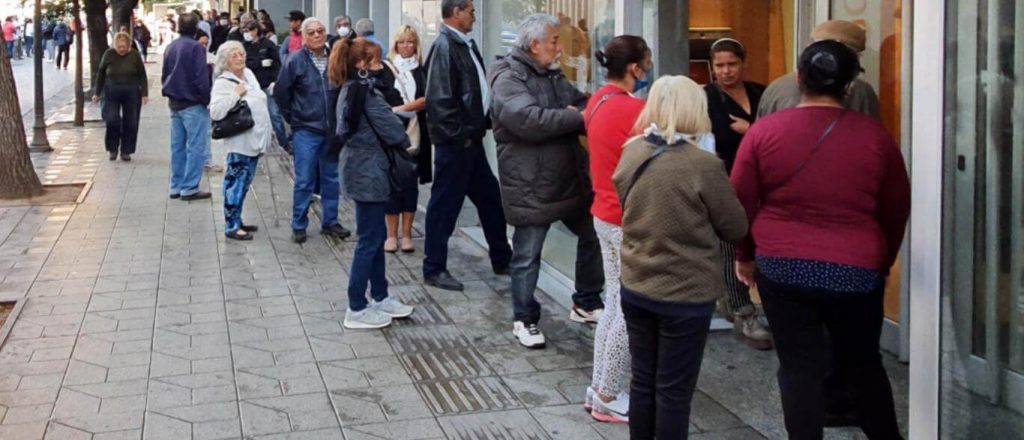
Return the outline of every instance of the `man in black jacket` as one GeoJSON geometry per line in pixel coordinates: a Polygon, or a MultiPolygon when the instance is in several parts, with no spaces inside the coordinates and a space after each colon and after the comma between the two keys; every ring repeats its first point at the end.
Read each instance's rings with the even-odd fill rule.
{"type": "Polygon", "coordinates": [[[213,28],[211,37],[210,48],[210,52],[215,53],[221,44],[228,41],[228,35],[231,29],[230,16],[228,12],[222,12],[217,23],[213,28]]]}
{"type": "Polygon", "coordinates": [[[468,36],[475,21],[475,8],[472,0],[443,0],[442,7],[444,26],[431,47],[427,62],[426,113],[430,136],[435,145],[435,175],[426,217],[426,235],[423,273],[426,284],[446,290],[463,290],[463,285],[447,271],[448,240],[454,232],[466,195],[477,208],[489,248],[492,268],[495,274],[507,274],[512,252],[506,237],[506,223],[498,184],[485,155],[482,140],[490,126],[485,112],[489,105],[489,94],[483,60],[475,41],[468,36]]]}
{"type": "Polygon", "coordinates": [[[264,35],[265,31],[259,24],[254,21],[248,24],[243,30],[244,47],[246,51],[246,67],[253,72],[259,82],[260,86],[270,99],[268,99],[268,107],[275,136],[279,144],[287,150],[288,139],[284,121],[279,108],[273,98],[273,86],[281,70],[281,63],[278,47],[264,35]]]}

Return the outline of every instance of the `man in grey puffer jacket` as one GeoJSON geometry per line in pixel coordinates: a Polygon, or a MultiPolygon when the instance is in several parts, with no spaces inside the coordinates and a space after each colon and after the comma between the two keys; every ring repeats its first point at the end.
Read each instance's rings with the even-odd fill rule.
{"type": "Polygon", "coordinates": [[[490,79],[492,89],[491,114],[494,135],[498,145],[498,166],[504,212],[508,223],[514,226],[513,255],[510,270],[515,319],[513,332],[522,345],[533,348],[545,346],[545,339],[537,327],[541,307],[534,297],[540,267],[543,244],[551,224],[561,220],[578,237],[574,302],[570,317],[573,321],[595,323],[604,309],[600,296],[605,282],[600,248],[589,210],[593,199],[587,153],[578,140],[585,131],[582,111],[588,98],[572,86],[556,63],[560,55],[558,20],[550,15],[536,14],[528,17],[520,24],[517,45],[510,55],[493,63],[490,79]]]}

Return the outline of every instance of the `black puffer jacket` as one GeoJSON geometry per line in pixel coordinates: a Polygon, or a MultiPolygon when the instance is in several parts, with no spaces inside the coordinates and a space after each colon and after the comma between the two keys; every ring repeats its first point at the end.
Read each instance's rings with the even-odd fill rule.
{"type": "Polygon", "coordinates": [[[440,34],[432,44],[426,63],[427,69],[426,106],[427,122],[431,139],[436,144],[465,146],[469,140],[475,141],[484,138],[489,125],[483,102],[477,70],[472,57],[476,56],[484,67],[483,59],[480,54],[473,51],[468,44],[446,26],[442,24],[440,34]]]}
{"type": "Polygon", "coordinates": [[[589,209],[593,195],[589,173],[589,159],[586,151],[579,142],[579,136],[585,132],[584,120],[580,112],[585,108],[587,97],[571,85],[561,70],[550,70],[545,66],[539,66],[526,52],[516,49],[509,56],[494,62],[489,80],[492,88],[491,116],[498,148],[498,165],[503,205],[507,222],[514,226],[545,225],[584,213],[589,209]]]}

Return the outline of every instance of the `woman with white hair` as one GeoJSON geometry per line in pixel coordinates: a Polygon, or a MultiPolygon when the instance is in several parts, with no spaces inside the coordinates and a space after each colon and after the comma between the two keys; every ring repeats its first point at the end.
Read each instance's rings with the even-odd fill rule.
{"type": "Polygon", "coordinates": [[[93,103],[98,103],[103,98],[101,112],[106,125],[105,144],[110,160],[116,160],[119,154],[123,161],[129,161],[136,150],[138,136],[141,105],[148,103],[148,80],[146,70],[140,55],[132,46],[131,37],[126,33],[119,33],[114,36],[114,45],[102,55],[98,70],[92,99],[93,103]]]}
{"type": "Polygon", "coordinates": [[[711,131],[706,95],[700,86],[684,76],[669,76],[655,82],[636,126],[645,133],[628,141],[612,179],[622,207],[621,304],[627,326],[633,373],[629,412],[631,440],[678,440],[687,438],[691,403],[716,302],[725,290],[718,241],[736,243],[745,238],[748,230],[746,214],[733,190],[720,158],[700,146],[698,137],[711,131]]]}
{"type": "Polygon", "coordinates": [[[223,183],[225,223],[225,237],[236,240],[253,240],[251,233],[257,230],[256,225],[243,225],[241,217],[244,200],[256,171],[257,161],[271,142],[271,124],[266,96],[253,72],[246,68],[246,53],[242,44],[234,41],[230,41],[221,45],[218,49],[214,73],[216,79],[213,85],[209,107],[211,120],[216,121],[224,120],[241,102],[245,103],[251,112],[254,125],[251,129],[223,140],[227,156],[225,161],[227,165],[223,183]]]}

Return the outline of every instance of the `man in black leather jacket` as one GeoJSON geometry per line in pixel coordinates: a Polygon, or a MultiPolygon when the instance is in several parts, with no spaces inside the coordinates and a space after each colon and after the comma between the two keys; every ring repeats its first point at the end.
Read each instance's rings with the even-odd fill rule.
{"type": "Polygon", "coordinates": [[[486,110],[489,106],[489,93],[483,59],[475,42],[467,34],[472,31],[476,11],[472,0],[442,0],[443,27],[432,46],[426,62],[428,74],[426,93],[427,124],[430,136],[435,145],[435,175],[426,217],[424,275],[426,284],[442,289],[461,291],[464,286],[447,271],[448,241],[455,229],[464,201],[467,195],[477,208],[489,247],[492,268],[496,274],[507,274],[512,252],[506,237],[506,226],[498,183],[485,156],[482,140],[489,126],[486,110]]]}

